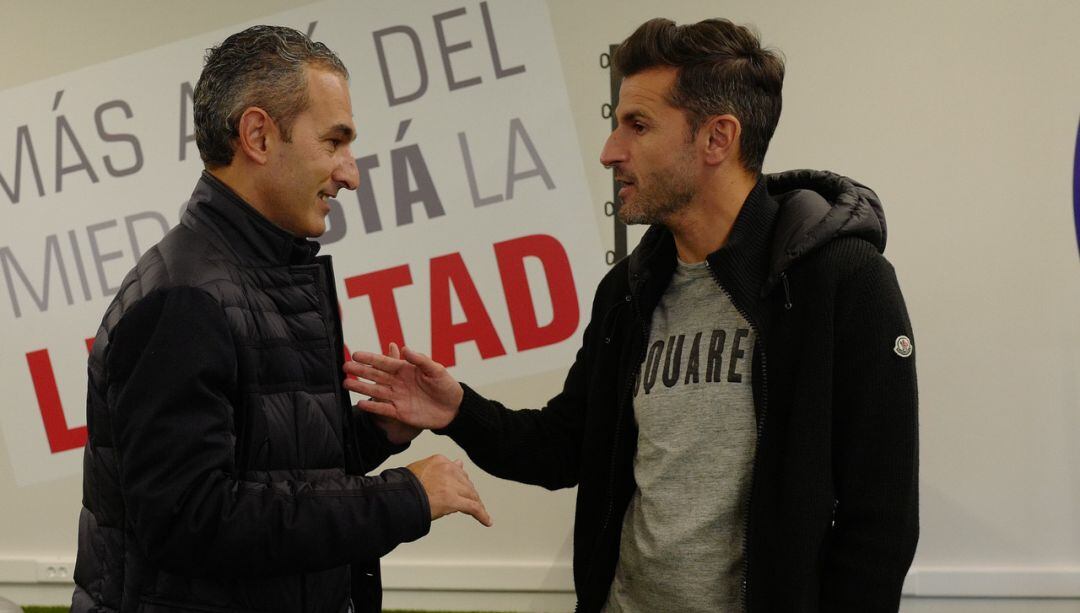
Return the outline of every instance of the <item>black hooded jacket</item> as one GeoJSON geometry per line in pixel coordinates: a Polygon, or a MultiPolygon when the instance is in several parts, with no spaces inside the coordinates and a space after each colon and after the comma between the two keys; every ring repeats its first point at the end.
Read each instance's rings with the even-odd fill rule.
{"type": "MultiPolygon", "coordinates": [[[[884,217],[875,193],[851,179],[818,171],[795,171],[763,177],[749,195],[724,246],[706,258],[713,275],[758,334],[753,354],[753,390],[758,429],[744,551],[744,601],[748,612],[806,613],[823,612],[897,612],[902,584],[913,557],[918,535],[917,486],[917,397],[914,358],[900,338],[912,339],[911,326],[892,266],[882,256],[886,235],[884,217]]],[[[635,488],[632,468],[637,436],[631,401],[634,379],[644,359],[652,313],[670,281],[676,262],[674,239],[664,227],[651,227],[631,255],[615,265],[598,286],[584,340],[561,391],[542,410],[510,410],[467,387],[458,416],[445,430],[481,468],[497,476],[552,489],[578,486],[574,538],[574,576],[580,611],[599,611],[615,574],[623,517],[635,488]]]]}
{"type": "Polygon", "coordinates": [[[144,255],[123,282],[98,331],[90,357],[83,497],[72,612],[117,612],[242,611],[310,613],[380,610],[379,558],[402,542],[421,538],[430,528],[430,510],[423,488],[407,468],[363,476],[403,446],[393,447],[366,415],[355,411],[342,385],[343,342],[330,258],[316,255],[318,244],[294,238],[272,224],[211,175],[202,175],[180,224],[144,255]]]}

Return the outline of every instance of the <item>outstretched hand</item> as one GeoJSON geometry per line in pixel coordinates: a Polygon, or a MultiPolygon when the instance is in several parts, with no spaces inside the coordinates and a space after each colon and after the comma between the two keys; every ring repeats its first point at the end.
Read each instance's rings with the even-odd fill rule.
{"type": "MultiPolygon", "coordinates": [[[[409,442],[416,438],[423,430],[409,425],[390,417],[383,415],[371,414],[372,421],[383,430],[388,440],[395,445],[401,445],[409,442]]],[[[395,359],[400,358],[400,352],[396,344],[390,343],[388,356],[395,359]]]]}
{"type": "Polygon", "coordinates": [[[344,369],[347,374],[354,375],[359,379],[345,379],[344,386],[349,390],[369,396],[371,400],[362,400],[357,403],[358,408],[373,414],[388,417],[413,427],[425,429],[440,429],[445,427],[456,417],[464,392],[460,384],[448,373],[447,369],[423,354],[402,346],[399,358],[391,357],[399,352],[395,343],[390,344],[390,356],[360,351],[353,353],[353,360],[346,363],[344,369]]]}

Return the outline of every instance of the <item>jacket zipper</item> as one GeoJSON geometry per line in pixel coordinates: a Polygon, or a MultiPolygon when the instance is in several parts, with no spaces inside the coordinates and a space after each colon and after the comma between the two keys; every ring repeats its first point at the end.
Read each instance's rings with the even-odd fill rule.
{"type": "MultiPolygon", "coordinates": [[[[333,264],[330,256],[315,259],[316,268],[320,273],[315,275],[316,284],[320,287],[319,295],[329,301],[324,310],[329,321],[331,342],[332,365],[339,366],[344,354],[343,324],[340,313],[340,307],[337,296],[333,264]]],[[[350,405],[347,393],[338,388],[338,405],[342,411],[343,467],[347,473],[349,469],[350,456],[359,461],[358,450],[353,448],[353,436],[351,424],[350,405]]],[[[301,603],[306,611],[309,606],[309,601],[307,579],[309,575],[305,573],[300,575],[301,603]]],[[[346,586],[345,590],[346,600],[351,608],[352,597],[351,592],[351,565],[347,565],[345,574],[346,586]]]]}
{"type": "MultiPolygon", "coordinates": [[[[324,269],[326,290],[329,299],[328,312],[333,328],[333,364],[338,367],[344,358],[344,328],[340,305],[337,294],[336,279],[331,256],[326,256],[324,269]]],[[[342,423],[343,437],[343,463],[346,473],[349,469],[350,455],[357,464],[358,470],[363,470],[359,452],[355,445],[351,413],[352,408],[348,392],[338,389],[341,399],[339,403],[343,411],[342,423]]],[[[345,574],[345,590],[347,609],[350,613],[354,610],[352,593],[352,573],[353,563],[347,566],[345,574]]],[[[305,606],[307,603],[307,591],[305,585],[304,596],[305,606]]]]}
{"type": "MultiPolygon", "coordinates": [[[[706,259],[705,263],[718,287],[754,331],[755,335],[755,346],[761,357],[761,376],[762,404],[760,417],[756,419],[756,434],[754,458],[751,467],[749,491],[744,508],[744,515],[742,545],[743,558],[742,567],[741,598],[743,611],[749,611],[749,580],[750,572],[749,549],[749,540],[751,525],[751,515],[752,499],[757,467],[768,409],[767,362],[763,339],[759,330],[748,314],[741,308],[728,291],[721,283],[710,263],[706,259]]],[[[781,275],[787,292],[787,283],[786,272],[781,275]]],[[[785,308],[791,308],[786,303],[785,308]]]]}
{"type": "MultiPolygon", "coordinates": [[[[744,611],[749,611],[749,579],[750,573],[749,550],[749,544],[751,524],[751,502],[756,475],[759,452],[763,438],[765,421],[768,409],[767,376],[767,362],[764,347],[760,350],[761,360],[762,390],[762,412],[757,427],[756,442],[757,446],[751,471],[750,490],[745,507],[744,531],[742,540],[743,556],[743,567],[742,598],[744,611]]],[[[761,340],[760,333],[757,340],[761,340]]]]}
{"type": "MultiPolygon", "coordinates": [[[[634,316],[639,324],[641,332],[641,350],[629,377],[624,398],[627,399],[618,404],[613,446],[611,453],[609,473],[610,477],[608,502],[604,517],[599,530],[594,548],[594,558],[584,581],[585,586],[589,585],[596,569],[596,557],[600,549],[603,536],[606,532],[614,510],[614,497],[616,485],[616,476],[617,448],[619,443],[625,403],[631,401],[634,386],[641,364],[644,360],[648,342],[647,331],[636,304],[628,293],[623,299],[631,304],[634,316]]],[[[581,612],[581,600],[579,599],[575,606],[575,613],[581,612]]]]}
{"type": "MultiPolygon", "coordinates": [[[[325,260],[320,260],[319,263],[325,275],[325,294],[329,300],[328,313],[331,323],[331,336],[333,340],[332,352],[333,356],[332,364],[340,370],[341,362],[344,358],[344,338],[343,323],[336,290],[336,285],[332,260],[327,256],[325,260]]],[[[338,404],[342,411],[343,449],[345,456],[343,464],[345,469],[349,470],[350,457],[360,465],[359,449],[355,448],[354,441],[354,434],[351,421],[351,403],[347,392],[340,392],[338,404]]]]}
{"type": "Polygon", "coordinates": [[[784,306],[785,310],[791,310],[793,306],[788,278],[786,272],[781,272],[779,276],[782,282],[783,287],[785,295],[785,301],[784,306]]]}

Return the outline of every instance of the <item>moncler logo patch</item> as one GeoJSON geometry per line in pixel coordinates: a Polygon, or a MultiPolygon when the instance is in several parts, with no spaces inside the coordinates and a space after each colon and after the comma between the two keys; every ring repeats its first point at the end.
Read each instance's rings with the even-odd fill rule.
{"type": "Polygon", "coordinates": [[[905,358],[910,357],[913,352],[913,345],[911,341],[907,336],[902,335],[896,338],[893,350],[899,356],[905,358]]]}

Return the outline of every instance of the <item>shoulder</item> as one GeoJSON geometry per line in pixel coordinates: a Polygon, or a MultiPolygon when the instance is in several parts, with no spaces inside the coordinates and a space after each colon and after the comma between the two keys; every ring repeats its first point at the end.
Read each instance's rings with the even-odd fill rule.
{"type": "Polygon", "coordinates": [[[167,300],[192,308],[222,310],[222,288],[237,276],[229,270],[231,264],[220,254],[220,250],[198,233],[183,225],[178,225],[169,231],[164,238],[144,253],[122,281],[117,293],[106,310],[95,338],[95,347],[104,351],[114,330],[136,310],[140,311],[138,318],[145,323],[147,317],[154,313],[159,313],[167,300]]]}
{"type": "Polygon", "coordinates": [[[828,288],[836,312],[844,319],[859,326],[900,326],[911,337],[905,301],[894,267],[882,253],[872,244],[858,238],[844,238],[823,247],[815,262],[808,262],[815,270],[820,289],[828,288]]]}
{"type": "Polygon", "coordinates": [[[629,279],[629,256],[621,259],[611,266],[602,278],[597,288],[603,288],[609,291],[618,291],[629,288],[628,277],[629,279]]]}
{"type": "Polygon", "coordinates": [[[201,233],[182,224],[173,228],[156,244],[140,257],[136,264],[125,276],[113,304],[125,311],[146,296],[155,291],[184,287],[199,289],[216,298],[215,285],[221,281],[237,277],[230,270],[236,266],[222,252],[220,248],[201,233]]]}
{"type": "Polygon", "coordinates": [[[601,279],[596,288],[593,304],[593,310],[602,309],[616,302],[623,301],[630,291],[629,282],[629,258],[627,257],[615,263],[601,279]]]}
{"type": "Polygon", "coordinates": [[[227,355],[231,342],[231,335],[225,314],[218,301],[204,290],[188,286],[172,286],[152,290],[126,309],[111,326],[103,326],[94,344],[94,350],[113,375],[129,371],[148,348],[153,347],[154,354],[166,354],[173,361],[182,353],[177,348],[194,344],[203,349],[227,355]]]}
{"type": "Polygon", "coordinates": [[[884,273],[894,274],[892,266],[875,245],[863,239],[855,237],[843,237],[830,242],[804,257],[799,266],[823,283],[843,286],[867,275],[874,276],[884,273]]]}

